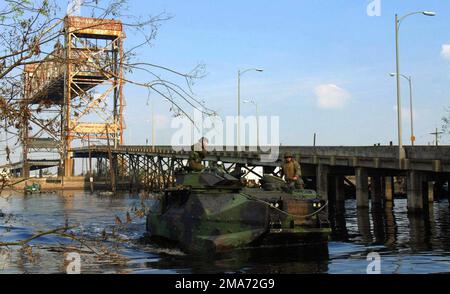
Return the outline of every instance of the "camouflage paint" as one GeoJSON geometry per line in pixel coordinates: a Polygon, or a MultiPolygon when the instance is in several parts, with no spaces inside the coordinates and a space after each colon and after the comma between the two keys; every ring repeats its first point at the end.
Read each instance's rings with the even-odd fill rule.
{"type": "Polygon", "coordinates": [[[160,203],[158,209],[147,216],[147,229],[152,237],[171,241],[175,243],[187,252],[218,252],[251,246],[265,246],[299,244],[312,241],[317,242],[326,242],[331,231],[327,223],[323,221],[316,215],[309,217],[303,216],[314,213],[313,203],[319,202],[314,191],[306,191],[290,194],[280,191],[268,192],[257,189],[241,189],[234,179],[217,174],[204,172],[186,174],[177,179],[177,183],[183,183],[175,188],[167,190],[160,203]],[[276,203],[281,204],[280,209],[273,207],[276,203]]]}

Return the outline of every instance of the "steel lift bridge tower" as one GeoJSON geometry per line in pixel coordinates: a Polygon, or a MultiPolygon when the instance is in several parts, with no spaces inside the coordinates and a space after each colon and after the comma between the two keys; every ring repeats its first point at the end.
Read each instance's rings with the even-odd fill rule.
{"type": "Polygon", "coordinates": [[[23,161],[22,165],[22,176],[29,177],[30,163],[29,153],[35,153],[46,154],[45,161],[49,158],[51,152],[58,154],[59,175],[72,176],[74,172],[74,164],[71,148],[81,145],[87,141],[114,146],[122,145],[124,128],[123,65],[124,60],[123,41],[125,37],[121,21],[103,19],[68,16],[64,20],[63,32],[64,38],[64,44],[58,43],[54,46],[54,50],[40,62],[26,66],[23,73],[24,89],[23,102],[28,109],[30,113],[25,120],[22,132],[23,161]]]}

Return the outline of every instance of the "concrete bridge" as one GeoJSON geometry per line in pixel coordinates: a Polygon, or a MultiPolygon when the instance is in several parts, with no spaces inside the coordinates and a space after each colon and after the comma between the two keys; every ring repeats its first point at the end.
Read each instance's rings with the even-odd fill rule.
{"type": "MultiPolygon", "coordinates": [[[[255,169],[262,166],[263,174],[279,174],[279,168],[284,153],[289,151],[298,159],[302,166],[302,176],[315,178],[315,187],[320,194],[331,202],[339,204],[345,200],[344,186],[348,176],[355,176],[355,183],[357,204],[359,208],[368,208],[371,201],[373,206],[381,205],[387,201],[392,201],[394,192],[393,177],[405,177],[407,184],[408,208],[410,212],[420,212],[426,210],[429,201],[433,200],[436,187],[450,180],[450,146],[423,146],[405,147],[406,158],[400,161],[398,157],[398,146],[348,147],[338,146],[318,147],[281,146],[276,160],[269,162],[261,160],[262,156],[267,156],[268,152],[254,151],[247,147],[241,151],[237,151],[236,147],[211,148],[224,151],[209,151],[205,161],[221,161],[227,164],[229,170],[242,168],[258,176],[263,176],[255,169]]],[[[97,158],[97,169],[109,169],[111,180],[115,182],[115,178],[129,178],[132,184],[151,189],[161,189],[170,184],[174,170],[178,167],[185,166],[190,153],[189,148],[183,148],[184,151],[174,151],[171,146],[122,146],[115,148],[109,148],[105,146],[91,146],[91,148],[76,148],[72,150],[72,158],[97,158]]]]}
{"type": "MultiPolygon", "coordinates": [[[[136,188],[160,190],[172,183],[174,169],[185,165],[190,151],[176,152],[169,146],[123,146],[124,119],[123,80],[124,69],[122,60],[125,37],[121,21],[71,16],[67,16],[61,31],[64,35],[64,44],[56,43],[53,51],[38,63],[25,66],[23,74],[24,89],[23,102],[35,119],[24,121],[22,132],[22,162],[6,166],[15,173],[20,172],[24,178],[29,178],[29,170],[40,170],[53,166],[59,166],[59,173],[69,177],[73,175],[74,167],[72,163],[78,158],[94,158],[97,164],[96,171],[111,181],[111,188],[115,190],[117,182],[128,182],[136,188]],[[110,149],[106,146],[87,148],[72,148],[75,142],[79,143],[87,140],[99,141],[119,147],[110,149]],[[29,156],[31,152],[57,154],[60,160],[34,160],[29,156]]],[[[302,166],[303,176],[315,178],[315,187],[323,197],[335,202],[342,202],[344,198],[344,184],[347,176],[355,176],[356,195],[358,207],[369,207],[369,194],[374,205],[392,199],[392,176],[406,177],[408,185],[408,206],[411,211],[424,211],[435,184],[446,181],[450,178],[450,147],[423,146],[405,147],[406,157],[399,161],[397,146],[349,147],[280,147],[280,154],[289,151],[296,155],[302,166]]],[[[229,169],[243,169],[260,177],[257,167],[262,167],[263,173],[277,174],[281,159],[268,162],[261,160],[266,153],[248,150],[240,152],[234,148],[222,148],[223,151],[212,151],[205,160],[212,161],[220,160],[228,164],[229,169]]]]}
{"type": "MultiPolygon", "coordinates": [[[[38,170],[41,171],[48,168],[60,166],[60,160],[56,159],[29,159],[27,162],[27,167],[30,171],[34,171],[38,170]]],[[[8,169],[11,174],[17,176],[18,176],[23,173],[24,167],[24,163],[22,160],[21,162],[17,162],[0,166],[0,169],[8,169]]]]}

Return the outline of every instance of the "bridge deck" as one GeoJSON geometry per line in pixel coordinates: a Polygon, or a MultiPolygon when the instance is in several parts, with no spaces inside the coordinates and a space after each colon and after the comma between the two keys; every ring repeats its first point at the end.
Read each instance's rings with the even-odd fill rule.
{"type": "MultiPolygon", "coordinates": [[[[59,160],[47,160],[43,159],[45,160],[29,160],[28,163],[31,171],[49,168],[58,166],[60,162],[59,160]]],[[[9,169],[11,173],[19,173],[22,171],[23,167],[23,162],[17,162],[10,165],[4,165],[0,166],[1,169],[5,168],[9,169]]]]}
{"type": "MultiPolygon", "coordinates": [[[[26,66],[25,71],[27,75],[25,79],[25,86],[27,95],[30,103],[50,102],[54,104],[62,104],[64,97],[64,79],[67,65],[61,62],[57,62],[50,59],[46,60],[36,65],[35,64],[26,66]]],[[[77,86],[71,88],[71,97],[74,98],[79,96],[83,93],[102,83],[107,80],[107,77],[96,69],[94,63],[90,64],[86,61],[87,57],[95,53],[89,52],[85,53],[80,48],[71,55],[74,60],[84,60],[84,66],[76,65],[74,71],[75,73],[72,78],[77,86]]],[[[61,55],[62,53],[55,51],[52,55],[61,55]]]]}
{"type": "MultiPolygon", "coordinates": [[[[406,153],[406,158],[402,163],[401,169],[399,166],[399,161],[397,156],[398,147],[394,146],[346,147],[341,146],[313,147],[288,146],[281,146],[275,160],[265,162],[261,160],[261,155],[267,155],[269,152],[251,151],[247,146],[246,150],[237,152],[236,147],[213,148],[216,150],[225,150],[223,151],[209,151],[206,160],[219,160],[229,163],[240,163],[253,165],[270,166],[279,166],[283,153],[288,151],[294,154],[302,164],[311,164],[315,165],[322,164],[339,167],[363,167],[379,169],[410,170],[417,170],[433,172],[441,172],[450,173],[450,146],[423,146],[405,147],[406,153]]],[[[150,146],[121,146],[112,149],[112,154],[132,154],[146,156],[153,156],[172,157],[182,159],[188,158],[190,152],[190,148],[179,148],[186,151],[176,151],[170,146],[158,146],[154,149],[150,146]]],[[[91,146],[92,157],[107,157],[108,153],[108,146],[91,146]]],[[[86,158],[89,154],[88,148],[76,148],[72,150],[74,158],[86,158]]],[[[265,147],[261,150],[268,150],[265,147]]]]}

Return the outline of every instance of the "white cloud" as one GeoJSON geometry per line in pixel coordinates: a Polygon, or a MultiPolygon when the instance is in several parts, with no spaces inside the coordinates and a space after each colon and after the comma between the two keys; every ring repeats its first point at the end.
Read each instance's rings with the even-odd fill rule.
{"type": "Polygon", "coordinates": [[[331,109],[332,108],[342,108],[350,97],[350,94],[345,90],[341,88],[334,84],[325,84],[317,86],[314,90],[315,96],[316,96],[317,102],[318,107],[331,109]]]}
{"type": "Polygon", "coordinates": [[[444,59],[450,60],[450,44],[443,44],[442,46],[441,55],[444,59]]]}

